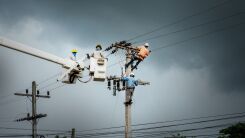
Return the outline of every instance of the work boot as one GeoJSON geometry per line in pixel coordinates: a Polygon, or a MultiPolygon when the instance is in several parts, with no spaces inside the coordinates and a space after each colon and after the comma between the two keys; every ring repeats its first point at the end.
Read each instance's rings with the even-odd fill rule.
{"type": "Polygon", "coordinates": [[[125,64],[125,69],[127,69],[129,65],[127,64],[125,64]]]}
{"type": "Polygon", "coordinates": [[[135,68],[137,71],[137,67],[133,67],[132,69],[131,67],[131,71],[133,71],[135,68]]]}
{"type": "Polygon", "coordinates": [[[129,101],[129,104],[132,104],[133,103],[131,98],[129,101]]]}
{"type": "Polygon", "coordinates": [[[127,101],[129,102],[124,102],[125,105],[131,105],[133,103],[132,100],[127,101]]]}

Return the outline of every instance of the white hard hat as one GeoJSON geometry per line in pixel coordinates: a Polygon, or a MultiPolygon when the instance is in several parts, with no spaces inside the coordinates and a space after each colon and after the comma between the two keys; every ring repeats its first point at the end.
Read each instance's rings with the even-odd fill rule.
{"type": "Polygon", "coordinates": [[[132,71],[130,74],[131,77],[134,77],[134,73],[132,71]]]}
{"type": "Polygon", "coordinates": [[[149,43],[146,43],[143,45],[149,47],[149,43]]]}

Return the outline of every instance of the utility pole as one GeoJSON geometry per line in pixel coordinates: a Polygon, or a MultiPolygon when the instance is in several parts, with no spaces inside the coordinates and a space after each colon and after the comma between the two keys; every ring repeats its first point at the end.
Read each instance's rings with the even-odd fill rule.
{"type": "MultiPolygon", "coordinates": [[[[132,137],[131,128],[131,106],[132,102],[129,102],[131,94],[129,90],[127,88],[127,84],[126,86],[125,101],[125,138],[130,138],[132,137]]],[[[132,54],[131,56],[131,50],[129,49],[125,50],[127,51],[126,54],[126,64],[128,64],[130,62],[132,54]]],[[[127,69],[126,67],[126,71],[125,74],[127,78],[131,72],[131,67],[130,65],[127,69]]]]}
{"type": "Polygon", "coordinates": [[[23,96],[32,97],[31,102],[32,100],[32,116],[30,116],[28,112],[27,117],[21,118],[16,120],[17,122],[22,121],[30,121],[31,119],[32,123],[32,138],[37,138],[37,119],[44,117],[48,116],[46,115],[48,114],[37,114],[36,111],[36,103],[37,97],[42,98],[50,98],[49,93],[48,91],[47,94],[48,95],[39,95],[39,91],[37,91],[37,85],[35,81],[33,81],[32,84],[32,94],[28,94],[28,90],[27,89],[25,94],[21,93],[15,93],[15,95],[19,96],[23,96]]]}
{"type": "Polygon", "coordinates": [[[72,127],[71,138],[75,138],[75,128],[73,128],[72,127]]]}
{"type": "Polygon", "coordinates": [[[37,90],[36,86],[36,82],[34,80],[32,83],[32,118],[33,116],[32,125],[32,130],[33,138],[36,138],[37,136],[37,127],[36,112],[36,88],[37,90]]]}
{"type": "MultiPolygon", "coordinates": [[[[131,121],[131,108],[132,102],[130,102],[131,93],[127,86],[128,85],[124,86],[125,84],[123,81],[123,87],[121,90],[120,85],[121,77],[123,77],[124,76],[119,77],[113,76],[111,76],[107,78],[108,82],[108,89],[111,90],[111,79],[113,82],[113,93],[114,97],[116,94],[116,90],[120,91],[122,90],[126,90],[125,95],[125,133],[125,138],[132,138],[131,121]]],[[[127,43],[126,41],[121,41],[121,42],[113,44],[109,47],[104,50],[107,51],[108,51],[112,49],[111,54],[117,53],[116,52],[120,49],[125,50],[126,52],[126,63],[127,65],[130,61],[132,56],[133,51],[135,53],[139,52],[138,51],[138,49],[134,47],[131,46],[131,43],[127,43]]],[[[130,75],[131,71],[131,67],[130,65],[126,68],[125,69],[125,76],[127,77],[130,75]]],[[[138,85],[148,85],[151,83],[139,80],[138,81],[138,85]]]]}

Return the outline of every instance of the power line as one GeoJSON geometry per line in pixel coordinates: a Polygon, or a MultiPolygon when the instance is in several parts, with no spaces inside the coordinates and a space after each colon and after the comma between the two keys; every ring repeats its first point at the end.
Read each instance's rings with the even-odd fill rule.
{"type": "Polygon", "coordinates": [[[198,12],[182,18],[171,23],[164,25],[152,30],[153,31],[146,32],[142,34],[140,34],[127,40],[128,41],[130,41],[141,37],[152,33],[168,27],[179,23],[189,19],[196,16],[200,15],[204,13],[215,9],[219,7],[224,5],[225,4],[231,0],[226,0],[221,3],[215,5],[211,7],[198,12]]]}
{"type": "Polygon", "coordinates": [[[135,126],[150,125],[158,124],[167,123],[176,122],[185,121],[194,120],[203,119],[212,118],[221,117],[235,115],[240,115],[245,114],[245,112],[237,112],[239,113],[225,114],[214,115],[208,116],[199,117],[187,118],[179,119],[175,120],[165,121],[153,122],[138,124],[133,125],[131,126],[135,126]]]}
{"type": "MultiPolygon", "coordinates": [[[[9,127],[0,127],[0,129],[13,130],[19,130],[28,131],[33,129],[23,128],[9,127]]],[[[48,129],[36,129],[39,131],[53,132],[71,132],[67,130],[62,130],[48,129]]]]}
{"type": "MultiPolygon", "coordinates": [[[[223,120],[234,119],[241,118],[245,117],[245,115],[239,115],[241,116],[236,116],[226,117],[214,119],[206,120],[198,121],[190,122],[175,124],[161,126],[149,127],[147,128],[133,129],[133,132],[145,130],[149,130],[163,128],[177,126],[185,125],[196,124],[204,123],[209,122],[219,121],[223,120]]],[[[123,133],[123,131],[115,131],[113,132],[104,132],[96,133],[92,133],[82,134],[85,136],[94,136],[101,135],[114,134],[123,133]]],[[[106,128],[107,129],[118,128],[122,128],[121,125],[120,127],[116,127],[106,128]]],[[[147,123],[142,126],[146,125],[150,125],[147,123]]],[[[84,132],[85,130],[83,131],[77,131],[80,132],[84,132]]],[[[229,114],[228,114],[226,115],[231,115],[229,114]]],[[[212,116],[210,117],[215,117],[213,116],[212,116]]],[[[94,128],[93,130],[95,130],[94,128]]],[[[98,130],[97,128],[96,130],[98,130]]],[[[101,128],[100,130],[102,130],[101,128]]]]}
{"type": "MultiPolygon", "coordinates": [[[[198,117],[182,119],[177,120],[165,121],[165,123],[168,122],[185,121],[185,120],[202,119],[207,118],[220,117],[234,115],[245,114],[245,112],[241,112],[239,113],[225,114],[217,115],[202,117],[198,117]]],[[[207,122],[218,121],[222,120],[233,119],[237,118],[244,117],[245,115],[241,115],[239,116],[235,116],[220,118],[208,120],[205,120],[197,122],[189,122],[185,123],[185,125],[189,124],[200,123],[207,122]]],[[[42,131],[57,132],[71,132],[66,130],[61,130],[45,129],[38,129],[38,131],[42,131]]],[[[32,130],[30,129],[20,128],[4,127],[0,127],[0,129],[18,130],[32,130]]],[[[78,132],[92,131],[97,130],[99,130],[106,129],[104,128],[100,129],[95,129],[79,131],[78,132]]],[[[174,126],[180,125],[184,125],[184,123],[182,124],[175,124],[174,126]]],[[[167,126],[163,126],[166,127],[171,127],[174,125],[169,125],[167,126]]],[[[144,124],[135,124],[137,125],[132,125],[135,126],[142,125],[144,124]]],[[[133,131],[140,131],[142,130],[136,129],[133,131]]],[[[85,135],[90,135],[94,133],[89,133],[91,134],[82,134],[85,135]]],[[[149,123],[146,123],[143,125],[149,125],[149,123]]],[[[112,127],[110,129],[114,128],[116,127],[112,127]]],[[[153,128],[152,127],[150,128],[155,129],[157,128],[153,128]]],[[[109,129],[109,128],[105,128],[107,129],[109,129]]],[[[104,132],[107,133],[109,132],[104,132]]],[[[119,128],[118,126],[117,128],[119,128]]]]}
{"type": "MultiPolygon", "coordinates": [[[[228,26],[214,30],[200,35],[194,36],[190,38],[183,40],[173,43],[169,44],[159,47],[152,49],[152,52],[157,50],[160,49],[170,47],[175,46],[182,43],[193,40],[199,38],[206,36],[210,34],[211,34],[227,30],[228,29],[230,29],[234,27],[239,26],[245,23],[245,22],[243,22],[233,25],[228,26]]],[[[125,59],[121,60],[108,66],[108,68],[117,64],[123,61],[126,61],[124,60],[125,59]]]]}
{"type": "Polygon", "coordinates": [[[177,33],[186,31],[191,30],[195,28],[201,27],[206,25],[215,23],[223,21],[236,16],[243,15],[245,12],[237,12],[239,13],[235,13],[231,15],[227,16],[214,20],[210,20],[210,21],[199,24],[185,28],[175,31],[163,34],[162,34],[155,36],[142,40],[134,42],[132,43],[134,44],[150,40],[155,39],[162,37],[164,37],[177,33]]]}
{"type": "Polygon", "coordinates": [[[50,83],[40,88],[39,89],[39,90],[43,90],[51,86],[56,84],[57,83],[59,82],[57,81],[50,83]]]}
{"type": "Polygon", "coordinates": [[[168,44],[164,46],[159,47],[152,49],[152,51],[156,51],[156,50],[169,47],[175,46],[182,43],[196,39],[202,37],[215,33],[227,30],[232,28],[235,27],[239,26],[245,23],[245,22],[242,22],[240,23],[228,26],[221,28],[208,32],[205,33],[200,35],[194,36],[190,38],[180,41],[174,43],[168,44]]]}
{"type": "MultiPolygon", "coordinates": [[[[149,137],[150,134],[150,136],[157,135],[170,134],[182,132],[186,132],[193,131],[203,130],[217,128],[226,127],[232,125],[236,123],[237,123],[239,122],[234,122],[232,123],[228,123],[216,125],[211,125],[203,127],[192,128],[186,129],[175,130],[165,131],[149,132],[145,132],[143,133],[147,133],[144,135],[142,136],[137,136],[140,137],[149,137]],[[148,134],[148,135],[146,134],[149,133],[148,134]]],[[[125,132],[123,131],[115,131],[113,132],[109,132],[99,133],[89,134],[91,135],[85,134],[79,136],[87,137],[90,137],[105,136],[117,134],[122,134],[125,132]]],[[[133,128],[133,133],[135,133],[135,131],[133,128]]]]}
{"type": "MultiPolygon", "coordinates": [[[[226,127],[232,125],[236,123],[237,123],[239,122],[235,122],[233,123],[227,123],[218,125],[214,125],[202,127],[195,128],[183,129],[177,130],[163,131],[157,131],[159,132],[154,135],[170,134],[182,132],[195,131],[209,129],[224,127],[226,127]]],[[[140,137],[144,137],[148,135],[143,135],[145,136],[138,136],[140,137]]],[[[148,132],[151,133],[156,133],[154,132],[148,132]]],[[[147,133],[146,131],[145,133],[147,133]]]]}
{"type": "Polygon", "coordinates": [[[44,83],[54,78],[60,74],[61,73],[57,73],[57,74],[51,76],[47,78],[46,79],[39,82],[37,83],[38,87],[39,85],[44,83]]]}
{"type": "Polygon", "coordinates": [[[2,106],[5,105],[19,102],[25,100],[23,99],[15,100],[13,99],[11,100],[0,104],[0,107],[4,107],[2,106]]]}
{"type": "MultiPolygon", "coordinates": [[[[219,117],[229,116],[236,115],[241,115],[245,114],[245,112],[236,112],[238,113],[224,114],[215,115],[207,116],[196,117],[188,118],[178,119],[174,120],[166,121],[150,122],[146,123],[135,124],[131,125],[135,127],[138,126],[151,125],[155,124],[159,124],[170,123],[175,122],[188,121],[190,120],[205,119],[219,117]]],[[[78,131],[79,132],[93,131],[98,130],[114,129],[121,128],[122,128],[125,126],[114,126],[116,127],[111,127],[101,128],[93,129],[78,131]]]]}
{"type": "Polygon", "coordinates": [[[67,84],[62,84],[49,90],[51,92],[66,85],[67,84]]]}
{"type": "Polygon", "coordinates": [[[197,121],[184,123],[174,124],[168,125],[158,126],[146,128],[135,129],[134,131],[139,131],[153,129],[163,128],[168,127],[179,126],[193,124],[198,124],[202,123],[211,122],[225,120],[234,119],[241,118],[245,117],[245,115],[240,115],[238,116],[226,117],[214,119],[207,120],[197,121]]]}

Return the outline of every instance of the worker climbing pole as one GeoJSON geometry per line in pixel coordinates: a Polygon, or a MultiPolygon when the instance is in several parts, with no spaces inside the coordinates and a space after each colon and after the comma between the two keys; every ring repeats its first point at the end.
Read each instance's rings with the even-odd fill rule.
{"type": "Polygon", "coordinates": [[[142,81],[134,79],[135,76],[133,72],[132,73],[133,69],[137,68],[138,64],[142,61],[149,55],[149,49],[148,51],[149,44],[146,43],[143,47],[134,47],[130,44],[132,43],[128,43],[125,41],[121,41],[121,42],[113,44],[104,51],[108,51],[111,50],[111,54],[117,53],[116,52],[120,49],[124,50],[126,51],[126,55],[125,74],[120,77],[115,76],[111,76],[107,78],[108,82],[108,89],[111,90],[111,80],[113,83],[113,93],[114,97],[116,95],[116,91],[126,90],[125,93],[125,103],[124,101],[125,107],[125,138],[130,138],[132,137],[131,128],[131,112],[132,98],[135,88],[135,86],[140,85],[148,85],[151,83],[142,81]],[[138,61],[134,67],[133,64],[135,60],[139,60],[138,61]],[[123,87],[121,89],[120,86],[121,82],[123,87]],[[131,68],[132,65],[132,70],[131,68]]]}

